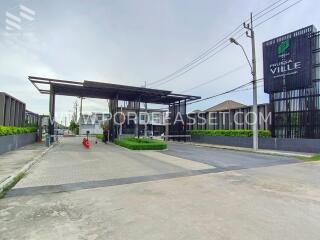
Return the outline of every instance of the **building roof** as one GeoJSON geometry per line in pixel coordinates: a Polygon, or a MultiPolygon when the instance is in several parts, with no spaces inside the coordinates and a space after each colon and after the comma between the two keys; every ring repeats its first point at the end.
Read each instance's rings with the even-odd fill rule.
{"type": "Polygon", "coordinates": [[[31,82],[37,89],[40,93],[45,94],[50,94],[50,90],[41,88],[44,85],[50,85],[51,91],[53,94],[60,95],[72,96],[85,97],[107,99],[113,99],[127,101],[136,101],[149,103],[162,104],[171,104],[176,103],[182,101],[191,101],[196,100],[202,97],[196,96],[179,94],[175,94],[170,91],[140,87],[129,86],[123,85],[100,82],[86,81],[80,82],[63,80],[46,78],[40,77],[30,76],[28,77],[31,82]]]}
{"type": "Polygon", "coordinates": [[[205,112],[212,112],[223,111],[233,109],[247,107],[247,106],[241,103],[231,100],[227,100],[223,102],[216,105],[205,110],[205,112]]]}
{"type": "Polygon", "coordinates": [[[198,109],[195,110],[194,109],[191,113],[195,114],[198,113],[204,113],[206,112],[198,109]]]}

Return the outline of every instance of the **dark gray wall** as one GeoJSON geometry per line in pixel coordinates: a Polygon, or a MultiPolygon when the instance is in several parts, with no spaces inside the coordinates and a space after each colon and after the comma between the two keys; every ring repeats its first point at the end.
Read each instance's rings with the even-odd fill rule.
{"type": "Polygon", "coordinates": [[[0,92],[0,125],[9,126],[21,126],[24,124],[25,118],[25,103],[24,103],[17,99],[3,92],[0,92]]]}
{"type": "MultiPolygon", "coordinates": [[[[262,149],[278,150],[283,151],[305,152],[312,153],[320,153],[320,139],[303,139],[275,138],[259,138],[259,148],[262,149]]],[[[206,143],[210,144],[231,146],[240,147],[252,148],[252,137],[235,137],[213,136],[192,136],[192,141],[202,143],[206,143]]]]}
{"type": "Polygon", "coordinates": [[[14,150],[21,147],[35,142],[36,140],[36,133],[28,133],[26,134],[11,135],[5,136],[0,136],[0,154],[3,153],[14,150]]]}

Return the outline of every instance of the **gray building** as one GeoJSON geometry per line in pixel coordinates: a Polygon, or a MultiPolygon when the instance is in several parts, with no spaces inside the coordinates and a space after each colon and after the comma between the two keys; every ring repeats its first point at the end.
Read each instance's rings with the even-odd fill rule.
{"type": "Polygon", "coordinates": [[[23,126],[25,122],[25,113],[26,107],[25,103],[24,103],[17,99],[4,92],[0,92],[0,125],[5,126],[23,126]]]}

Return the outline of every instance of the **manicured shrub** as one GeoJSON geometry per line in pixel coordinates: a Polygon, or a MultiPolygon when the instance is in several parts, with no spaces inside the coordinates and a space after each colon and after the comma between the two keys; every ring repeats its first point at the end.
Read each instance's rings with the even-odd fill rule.
{"type": "Polygon", "coordinates": [[[167,144],[165,142],[161,141],[148,139],[142,138],[127,138],[123,139],[115,139],[114,143],[123,147],[134,150],[162,150],[167,148],[167,144]]]}
{"type": "MultiPolygon", "coordinates": [[[[187,134],[197,136],[221,136],[240,137],[251,137],[253,134],[252,130],[244,130],[240,129],[238,130],[189,130],[188,129],[187,134]]],[[[271,137],[271,132],[268,130],[259,130],[258,133],[259,137],[271,137]]]]}
{"type": "Polygon", "coordinates": [[[28,127],[22,127],[4,126],[0,126],[0,136],[12,135],[28,133],[35,132],[37,131],[37,127],[32,126],[28,127]]]}

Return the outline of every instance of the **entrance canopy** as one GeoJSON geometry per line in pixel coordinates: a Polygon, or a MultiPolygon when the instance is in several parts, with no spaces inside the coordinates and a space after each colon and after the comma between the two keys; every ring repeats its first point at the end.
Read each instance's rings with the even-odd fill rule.
{"type": "Polygon", "coordinates": [[[158,104],[164,104],[168,105],[183,101],[187,101],[185,102],[196,100],[202,97],[188,95],[176,94],[172,93],[171,91],[140,87],[136,87],[123,85],[114,84],[99,82],[88,81],[84,80],[83,82],[70,81],[54,79],[39,77],[29,76],[28,78],[31,82],[38,90],[41,94],[50,94],[82,97],[95,98],[116,100],[131,101],[135,101],[158,104]],[[48,88],[44,89],[42,85],[49,85],[49,90],[48,88]]]}
{"type": "MultiPolygon", "coordinates": [[[[137,103],[136,106],[136,110],[139,116],[140,106],[140,102],[148,103],[169,105],[170,123],[169,134],[181,135],[186,133],[186,124],[176,123],[175,120],[179,114],[184,120],[186,123],[186,102],[200,99],[200,97],[196,96],[177,94],[172,93],[171,91],[163,90],[114,84],[100,82],[86,81],[80,82],[63,80],[39,77],[29,76],[28,79],[37,88],[40,93],[49,95],[49,105],[50,119],[48,127],[48,132],[53,142],[54,128],[55,104],[55,96],[59,95],[94,98],[109,99],[109,111],[113,117],[118,110],[118,101],[125,101],[137,103]]],[[[109,122],[111,139],[114,139],[117,135],[117,126],[113,123],[115,122],[114,117],[109,122]]],[[[139,138],[139,121],[140,117],[137,116],[136,130],[136,134],[139,138]]]]}

